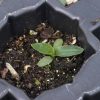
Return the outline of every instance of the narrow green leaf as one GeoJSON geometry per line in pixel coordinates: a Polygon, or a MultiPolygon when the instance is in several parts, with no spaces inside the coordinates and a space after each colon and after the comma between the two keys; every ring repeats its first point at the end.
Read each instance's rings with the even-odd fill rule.
{"type": "Polygon", "coordinates": [[[37,64],[39,67],[43,67],[50,64],[52,62],[53,58],[49,56],[46,56],[42,58],[37,64]]]}
{"type": "Polygon", "coordinates": [[[63,42],[63,40],[61,39],[56,39],[56,41],[55,41],[53,46],[55,49],[60,46],[62,46],[63,42]]]}
{"type": "Polygon", "coordinates": [[[64,46],[58,47],[56,50],[56,56],[64,57],[68,57],[80,54],[84,51],[84,49],[78,46],[70,45],[66,46],[65,44],[64,46]]]}
{"type": "Polygon", "coordinates": [[[34,43],[30,45],[32,46],[32,48],[43,54],[45,54],[49,55],[54,56],[55,54],[54,48],[49,44],[45,43],[34,43]]]}
{"type": "Polygon", "coordinates": [[[66,5],[66,0],[58,0],[64,5],[66,5]]]}

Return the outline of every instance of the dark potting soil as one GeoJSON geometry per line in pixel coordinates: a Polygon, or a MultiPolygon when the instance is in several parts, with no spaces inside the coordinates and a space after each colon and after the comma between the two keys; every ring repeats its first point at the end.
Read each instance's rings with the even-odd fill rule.
{"type": "Polygon", "coordinates": [[[61,38],[64,40],[64,44],[71,44],[80,45],[79,41],[77,40],[75,35],[70,35],[66,33],[63,33],[58,30],[55,30],[50,26],[46,23],[40,23],[35,30],[38,33],[36,34],[32,34],[31,35],[32,31],[31,29],[30,32],[23,34],[25,35],[17,36],[15,37],[10,39],[4,51],[0,55],[0,77],[6,80],[13,85],[24,90],[30,98],[34,98],[40,94],[42,92],[49,89],[52,89],[66,83],[69,83],[73,81],[73,78],[78,71],[79,71],[84,60],[84,53],[77,56],[61,58],[60,57],[56,57],[53,62],[49,65],[43,68],[37,66],[37,63],[44,55],[34,50],[33,49],[31,46],[32,43],[39,42],[48,42],[51,44],[53,44],[56,39],[61,38]],[[8,63],[15,69],[19,76],[19,80],[15,79],[11,73],[7,68],[5,63],[8,63]]]}

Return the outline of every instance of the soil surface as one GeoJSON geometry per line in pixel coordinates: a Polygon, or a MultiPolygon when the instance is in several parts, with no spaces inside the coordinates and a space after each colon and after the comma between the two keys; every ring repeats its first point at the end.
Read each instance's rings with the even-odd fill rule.
{"type": "Polygon", "coordinates": [[[55,88],[63,84],[67,83],[71,83],[73,80],[73,78],[80,69],[82,64],[83,64],[84,58],[84,53],[80,55],[67,58],[67,57],[64,58],[56,57],[52,63],[44,68],[39,67],[38,68],[37,63],[44,55],[34,50],[33,49],[31,46],[32,43],[39,42],[48,42],[52,45],[57,38],[61,38],[64,40],[64,44],[71,44],[80,45],[80,44],[76,38],[76,36],[74,35],[68,35],[67,33],[63,33],[58,30],[55,30],[50,26],[46,23],[40,23],[34,31],[36,32],[36,34],[32,34],[33,31],[31,29],[30,32],[26,33],[23,35],[14,37],[10,39],[3,53],[1,54],[0,55],[0,77],[6,80],[13,85],[24,90],[30,98],[34,98],[40,94],[42,92],[46,90],[55,88]],[[19,75],[19,79],[16,79],[7,68],[6,63],[9,63],[15,70],[18,74],[19,75]]]}

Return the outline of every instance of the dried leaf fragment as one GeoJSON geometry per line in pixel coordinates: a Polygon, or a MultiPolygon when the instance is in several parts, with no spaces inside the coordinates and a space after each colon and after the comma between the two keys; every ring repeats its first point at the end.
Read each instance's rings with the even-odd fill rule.
{"type": "Polygon", "coordinates": [[[37,86],[41,85],[41,82],[37,79],[35,79],[35,83],[37,86]]]}
{"type": "Polygon", "coordinates": [[[17,80],[19,80],[19,75],[14,68],[13,68],[11,64],[6,62],[6,66],[10,72],[14,79],[15,78],[17,80]]]}

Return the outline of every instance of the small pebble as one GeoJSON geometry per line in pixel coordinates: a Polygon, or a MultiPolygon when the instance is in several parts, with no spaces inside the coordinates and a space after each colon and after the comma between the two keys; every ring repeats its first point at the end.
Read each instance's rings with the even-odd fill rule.
{"type": "Polygon", "coordinates": [[[76,71],[75,67],[73,70],[76,71]]]}
{"type": "Polygon", "coordinates": [[[30,89],[32,88],[32,84],[30,82],[28,85],[29,90],[30,89]]]}
{"type": "Polygon", "coordinates": [[[66,72],[63,72],[63,76],[65,73],[66,72]]]}
{"type": "Polygon", "coordinates": [[[35,92],[31,91],[31,95],[32,94],[35,92]]]}
{"type": "Polygon", "coordinates": [[[8,51],[12,51],[12,49],[8,49],[8,51]]]}
{"type": "Polygon", "coordinates": [[[41,89],[40,85],[38,88],[41,89]]]}
{"type": "Polygon", "coordinates": [[[31,57],[34,58],[34,54],[32,54],[31,57]]]}
{"type": "Polygon", "coordinates": [[[23,47],[22,50],[23,51],[24,51],[23,47]]]}
{"type": "Polygon", "coordinates": [[[38,33],[33,30],[30,30],[29,34],[32,35],[37,35],[38,33]]]}
{"type": "Polygon", "coordinates": [[[50,78],[50,80],[54,80],[54,78],[50,78]]]}
{"type": "Polygon", "coordinates": [[[57,73],[60,71],[56,70],[56,74],[57,73]]]}
{"type": "Polygon", "coordinates": [[[59,77],[61,75],[58,74],[57,76],[59,77]]]}
{"type": "Polygon", "coordinates": [[[51,80],[48,79],[45,81],[49,82],[51,80]]]}

